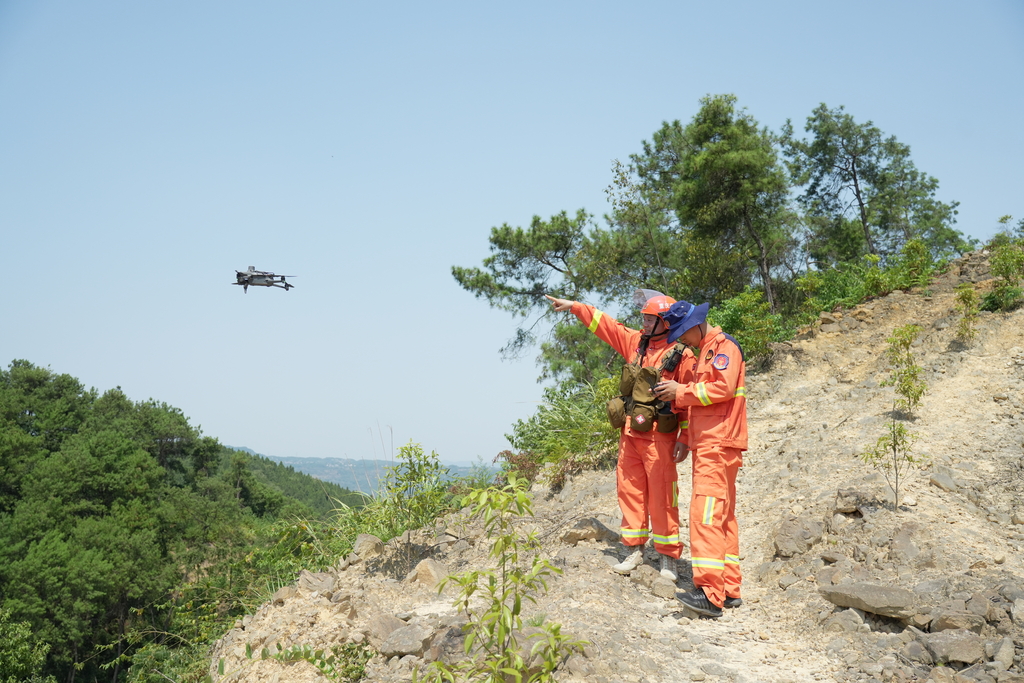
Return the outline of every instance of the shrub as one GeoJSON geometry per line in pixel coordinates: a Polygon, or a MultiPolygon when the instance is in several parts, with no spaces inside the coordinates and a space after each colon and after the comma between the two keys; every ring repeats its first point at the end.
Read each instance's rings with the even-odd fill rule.
{"type": "Polygon", "coordinates": [[[545,401],[529,419],[516,421],[512,435],[505,435],[517,452],[505,451],[498,457],[504,457],[503,472],[516,471],[531,481],[538,476],[545,465],[547,482],[557,487],[562,485],[567,475],[614,462],[619,431],[609,423],[605,407],[606,402],[618,394],[618,379],[604,378],[595,385],[564,385],[547,389],[545,393],[545,401]]]}
{"type": "Polygon", "coordinates": [[[469,658],[452,666],[439,661],[432,663],[425,679],[437,683],[460,680],[499,683],[514,680],[524,683],[552,681],[556,667],[571,653],[581,651],[586,642],[573,640],[561,633],[559,624],[544,623],[526,657],[522,639],[522,609],[526,602],[536,602],[536,594],[547,591],[547,578],[562,572],[540,556],[541,545],[535,530],[521,537],[515,525],[519,518],[533,514],[526,480],[510,472],[506,485],[473,492],[463,501],[472,508],[471,516],[483,521],[486,537],[491,540],[490,558],[496,562],[496,568],[468,572],[447,577],[438,588],[440,593],[448,583],[454,583],[460,589],[454,605],[469,616],[466,628],[465,651],[469,658]],[[531,666],[535,658],[539,659],[539,666],[531,666]]]}
{"type": "Polygon", "coordinates": [[[879,438],[875,445],[861,454],[861,459],[876,469],[881,471],[894,494],[895,510],[899,511],[899,492],[906,474],[910,468],[922,462],[911,450],[915,437],[898,418],[912,418],[914,409],[919,405],[926,388],[920,377],[922,369],[915,361],[911,348],[921,330],[918,325],[907,325],[896,329],[888,340],[887,356],[890,366],[890,377],[881,384],[894,387],[896,396],[886,434],[879,438]]]}
{"type": "Polygon", "coordinates": [[[1019,285],[1024,278],[1024,245],[1016,241],[1010,241],[993,248],[990,258],[990,267],[992,274],[998,278],[992,291],[985,295],[981,305],[981,310],[994,311],[1009,311],[1019,306],[1024,298],[1024,292],[1019,285]]]}
{"type": "Polygon", "coordinates": [[[749,287],[742,293],[725,301],[719,306],[711,310],[708,317],[709,323],[718,326],[731,335],[741,344],[747,362],[768,356],[770,342],[788,339],[793,331],[784,324],[781,315],[771,313],[769,304],[765,302],[761,291],[749,287]]]}
{"type": "Polygon", "coordinates": [[[976,325],[979,311],[980,300],[972,283],[962,283],[956,287],[955,304],[955,309],[962,315],[957,324],[955,335],[957,339],[965,344],[971,344],[977,335],[976,325]]]}

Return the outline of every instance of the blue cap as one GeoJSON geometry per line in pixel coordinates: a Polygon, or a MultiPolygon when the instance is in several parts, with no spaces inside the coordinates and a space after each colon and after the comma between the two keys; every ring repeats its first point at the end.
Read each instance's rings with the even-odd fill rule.
{"type": "Polygon", "coordinates": [[[706,321],[707,313],[709,309],[709,302],[697,305],[681,300],[672,305],[662,318],[669,326],[667,341],[670,343],[675,341],[690,329],[706,321]]]}

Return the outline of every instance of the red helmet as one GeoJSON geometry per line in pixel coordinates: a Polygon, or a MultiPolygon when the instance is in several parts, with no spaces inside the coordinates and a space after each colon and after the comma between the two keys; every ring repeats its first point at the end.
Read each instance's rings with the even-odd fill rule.
{"type": "Polygon", "coordinates": [[[640,312],[643,314],[650,314],[662,317],[676,301],[670,296],[660,295],[649,298],[640,312]]]}

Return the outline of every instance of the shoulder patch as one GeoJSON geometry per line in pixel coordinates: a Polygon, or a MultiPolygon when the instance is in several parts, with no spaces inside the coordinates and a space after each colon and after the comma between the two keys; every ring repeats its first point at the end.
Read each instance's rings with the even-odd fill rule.
{"type": "Polygon", "coordinates": [[[728,367],[730,358],[725,354],[719,354],[715,356],[713,363],[713,367],[719,370],[724,370],[728,367]]]}

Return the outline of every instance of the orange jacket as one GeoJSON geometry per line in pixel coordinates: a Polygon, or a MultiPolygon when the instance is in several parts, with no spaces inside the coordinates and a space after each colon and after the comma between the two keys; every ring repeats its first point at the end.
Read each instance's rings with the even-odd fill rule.
{"type": "Polygon", "coordinates": [[[713,446],[746,450],[748,444],[746,411],[745,364],[739,346],[718,327],[710,327],[701,342],[697,357],[688,368],[684,369],[673,407],[683,420],[689,410],[688,431],[680,440],[693,448],[713,446]]]}
{"type": "MultiPolygon", "coordinates": [[[[594,334],[613,348],[629,362],[639,362],[641,367],[660,366],[664,359],[676,344],[666,344],[666,334],[650,339],[644,358],[639,358],[639,348],[642,332],[626,327],[615,319],[590,305],[574,302],[571,311],[594,334]]],[[[645,432],[632,431],[629,416],[623,430],[624,435],[647,440],[666,441],[677,441],[677,433],[663,433],[652,430],[645,432]]],[[[678,381],[679,369],[693,365],[693,355],[687,350],[674,372],[662,372],[662,378],[678,381]]],[[[685,427],[684,412],[680,417],[680,426],[685,427]]],[[[681,428],[678,432],[680,442],[685,433],[681,428]]]]}

